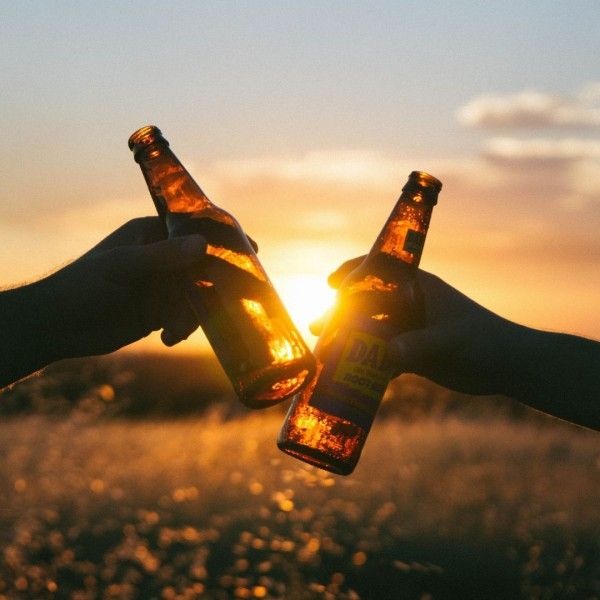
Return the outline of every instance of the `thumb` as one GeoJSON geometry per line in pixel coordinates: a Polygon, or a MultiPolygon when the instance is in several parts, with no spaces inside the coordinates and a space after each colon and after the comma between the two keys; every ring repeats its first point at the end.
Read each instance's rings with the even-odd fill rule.
{"type": "Polygon", "coordinates": [[[144,245],[121,246],[113,249],[101,255],[111,273],[118,276],[134,277],[138,275],[147,275],[153,273],[167,273],[180,271],[195,267],[202,263],[205,257],[206,241],[203,237],[197,234],[179,237],[144,245]]]}
{"type": "Polygon", "coordinates": [[[329,275],[327,279],[328,285],[333,288],[339,288],[344,278],[364,261],[365,255],[348,260],[345,262],[329,275]]]}
{"type": "Polygon", "coordinates": [[[391,339],[388,343],[387,351],[388,361],[395,376],[407,372],[423,375],[430,371],[431,365],[443,358],[444,354],[444,345],[441,338],[435,330],[426,328],[405,332],[391,339]]]}

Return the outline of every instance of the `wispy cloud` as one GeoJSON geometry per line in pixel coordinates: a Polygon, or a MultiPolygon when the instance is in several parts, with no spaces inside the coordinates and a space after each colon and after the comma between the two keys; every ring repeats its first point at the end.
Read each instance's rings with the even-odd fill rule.
{"type": "Polygon", "coordinates": [[[521,139],[508,137],[497,137],[487,141],[484,148],[484,155],[489,158],[501,160],[544,161],[574,161],[586,159],[600,160],[600,140],[575,138],[550,139],[546,138],[521,139]]]}
{"type": "Polygon", "coordinates": [[[573,211],[578,211],[600,204],[600,140],[581,139],[577,138],[551,139],[534,138],[530,139],[506,138],[492,138],[484,144],[483,156],[490,165],[510,169],[512,177],[521,181],[526,180],[533,184],[536,180],[544,191],[550,207],[557,206],[573,211]]]}
{"type": "Polygon", "coordinates": [[[424,169],[429,167],[370,150],[331,149],[324,151],[316,151],[294,156],[266,156],[224,161],[193,167],[194,172],[202,173],[202,186],[209,196],[236,214],[242,223],[248,223],[250,234],[283,240],[300,237],[333,241],[345,237],[357,238],[364,231],[364,240],[371,239],[377,232],[370,228],[384,219],[399,194],[409,172],[415,168],[424,169]]]}
{"type": "Polygon", "coordinates": [[[224,174],[231,180],[238,179],[245,180],[272,178],[293,182],[341,185],[347,187],[366,184],[381,187],[382,183],[397,176],[401,167],[393,158],[371,150],[353,150],[333,149],[309,152],[300,156],[268,156],[218,162],[212,165],[211,170],[216,174],[224,174]]]}
{"type": "Polygon", "coordinates": [[[462,124],[484,130],[515,129],[520,131],[520,137],[511,136],[493,137],[484,141],[481,154],[490,168],[510,169],[510,175],[513,182],[519,181],[519,189],[531,189],[536,184],[551,206],[578,212],[600,203],[600,139],[587,136],[565,136],[565,132],[577,128],[595,131],[600,125],[600,82],[594,81],[586,84],[577,92],[569,96],[564,96],[536,91],[523,91],[508,95],[486,95],[473,99],[459,110],[458,117],[462,124]],[[531,135],[537,129],[544,130],[545,137],[531,135]]]}
{"type": "MultiPolygon", "coordinates": [[[[244,228],[259,244],[262,257],[270,270],[287,269],[292,262],[308,272],[321,262],[329,270],[345,258],[367,251],[394,204],[410,170],[426,170],[443,180],[444,186],[434,220],[437,232],[428,244],[427,259],[433,259],[438,264],[491,261],[504,252],[542,257],[560,236],[557,214],[568,215],[568,211],[586,211],[586,218],[570,224],[572,256],[588,257],[600,222],[600,216],[588,209],[600,203],[599,143],[591,140],[521,140],[510,138],[496,138],[489,141],[482,157],[440,159],[421,162],[368,150],[328,150],[292,156],[268,156],[189,164],[190,168],[211,199],[236,216],[244,228]],[[542,171],[531,171],[531,165],[552,166],[542,171]]],[[[91,203],[57,211],[35,224],[35,240],[47,240],[52,251],[46,253],[44,270],[84,251],[129,218],[154,212],[148,194],[142,194],[138,197],[91,203]],[[55,240],[57,231],[70,232],[55,240]]],[[[27,229],[27,220],[23,219],[19,229],[27,229]]]]}
{"type": "Polygon", "coordinates": [[[571,96],[563,96],[531,90],[526,90],[515,94],[503,95],[483,95],[475,98],[459,109],[457,115],[460,122],[469,127],[486,129],[519,128],[527,129],[544,127],[557,128],[580,127],[600,127],[600,82],[589,82],[577,93],[571,96]]]}
{"type": "MultiPolygon", "coordinates": [[[[284,244],[296,243],[299,249],[309,241],[324,248],[347,244],[360,254],[368,249],[393,205],[409,172],[416,168],[424,168],[442,180],[444,187],[435,216],[435,224],[448,235],[433,236],[427,256],[437,256],[439,260],[473,258],[491,260],[503,250],[542,258],[561,235],[561,215],[568,217],[568,211],[587,209],[600,199],[598,179],[592,166],[600,155],[600,148],[596,142],[579,140],[528,142],[510,138],[498,138],[490,142],[483,157],[458,158],[430,161],[425,165],[394,156],[357,151],[350,153],[343,150],[292,157],[258,157],[251,160],[221,162],[200,167],[209,195],[236,214],[241,222],[258,241],[269,240],[261,249],[274,256],[284,244]],[[357,163],[357,156],[368,158],[357,163]]],[[[572,255],[589,256],[593,222],[600,226],[600,216],[590,216],[570,226],[579,233],[573,239],[572,255]]],[[[323,252],[322,261],[331,253],[323,252]]]]}
{"type": "MultiPolygon", "coordinates": [[[[435,214],[422,265],[502,314],[528,322],[537,311],[530,287],[551,300],[557,280],[568,280],[569,296],[581,298],[581,314],[594,314],[598,303],[598,276],[600,211],[593,210],[600,198],[600,174],[597,145],[574,139],[570,141],[527,142],[505,138],[489,141],[486,157],[449,158],[422,162],[372,151],[330,151],[283,157],[272,156],[188,165],[211,199],[235,215],[246,231],[259,243],[261,260],[277,285],[293,274],[322,280],[345,259],[367,252],[396,200],[410,170],[424,169],[443,180],[444,186],[435,214]],[[559,162],[543,171],[530,169],[531,164],[547,165],[558,156],[559,162]]],[[[6,255],[18,257],[18,272],[13,264],[0,265],[0,281],[9,282],[38,275],[83,252],[128,218],[153,212],[147,192],[135,197],[68,207],[36,222],[33,236],[25,212],[21,224],[0,222],[6,255]]],[[[551,326],[574,329],[567,319],[551,326]]],[[[552,310],[560,311],[558,295],[552,310]]]]}

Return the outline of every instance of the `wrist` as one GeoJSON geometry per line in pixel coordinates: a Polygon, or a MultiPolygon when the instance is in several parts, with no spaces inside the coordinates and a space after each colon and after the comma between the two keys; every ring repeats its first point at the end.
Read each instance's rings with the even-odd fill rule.
{"type": "Polygon", "coordinates": [[[536,409],[568,421],[594,429],[600,429],[600,411],[598,407],[598,395],[600,388],[600,344],[595,341],[567,334],[522,328],[524,330],[517,344],[517,351],[514,356],[515,374],[512,383],[510,395],[536,409]]]}
{"type": "Polygon", "coordinates": [[[532,390],[536,389],[536,383],[537,375],[534,366],[540,351],[540,342],[538,336],[544,333],[502,318],[501,334],[497,338],[502,340],[499,355],[500,363],[499,368],[500,376],[497,380],[502,383],[498,392],[518,400],[523,400],[530,395],[532,390]]]}
{"type": "Polygon", "coordinates": [[[36,371],[61,358],[59,350],[55,346],[58,337],[55,330],[58,324],[52,313],[52,296],[46,279],[40,281],[0,293],[0,312],[4,341],[0,346],[1,357],[0,374],[0,387],[18,380],[36,371]]]}

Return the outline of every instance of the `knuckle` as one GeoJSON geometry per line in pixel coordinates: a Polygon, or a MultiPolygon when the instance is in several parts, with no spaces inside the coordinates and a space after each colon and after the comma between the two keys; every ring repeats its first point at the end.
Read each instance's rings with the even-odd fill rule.
{"type": "Polygon", "coordinates": [[[124,226],[131,235],[134,242],[140,244],[155,240],[164,237],[163,225],[158,217],[148,216],[143,217],[137,217],[128,221],[124,226]]]}
{"type": "Polygon", "coordinates": [[[137,229],[142,229],[154,223],[159,217],[147,216],[143,217],[136,217],[129,220],[126,224],[126,226],[137,229]]]}

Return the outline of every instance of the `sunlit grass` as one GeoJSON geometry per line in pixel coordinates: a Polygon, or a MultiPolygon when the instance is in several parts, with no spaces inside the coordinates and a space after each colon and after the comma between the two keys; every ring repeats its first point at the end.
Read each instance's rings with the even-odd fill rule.
{"type": "Polygon", "coordinates": [[[64,419],[25,416],[0,424],[2,555],[0,593],[7,598],[283,598],[555,598],[595,598],[600,591],[600,446],[597,437],[567,426],[519,424],[497,419],[468,422],[452,419],[406,423],[394,417],[378,421],[356,472],[349,478],[336,477],[293,460],[276,450],[275,439],[281,416],[276,410],[225,421],[216,413],[181,421],[99,421],[81,410],[64,419]]]}

